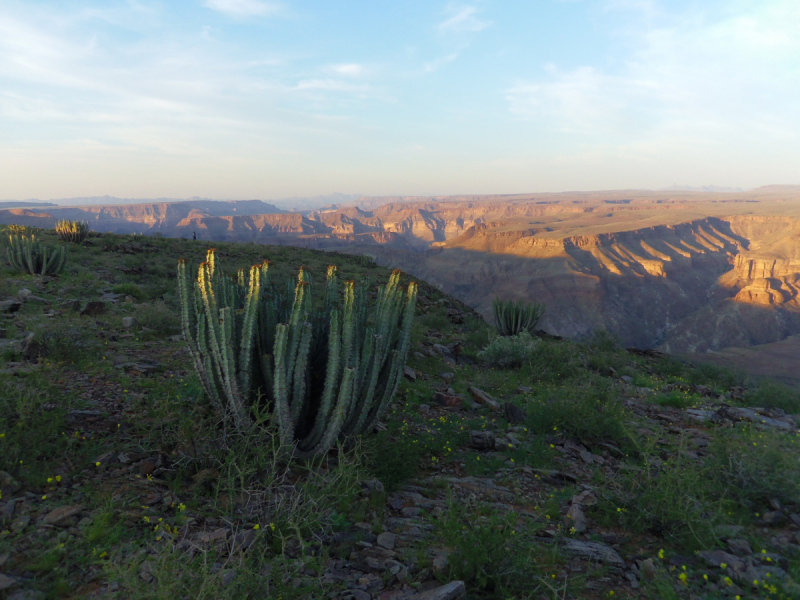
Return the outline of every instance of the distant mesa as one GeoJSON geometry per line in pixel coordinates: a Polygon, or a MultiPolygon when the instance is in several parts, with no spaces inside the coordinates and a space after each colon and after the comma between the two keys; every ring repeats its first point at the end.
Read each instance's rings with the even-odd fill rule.
{"type": "Polygon", "coordinates": [[[21,207],[28,208],[49,207],[53,207],[58,205],[50,202],[32,201],[0,201],[0,210],[5,209],[19,208],[21,207]]]}

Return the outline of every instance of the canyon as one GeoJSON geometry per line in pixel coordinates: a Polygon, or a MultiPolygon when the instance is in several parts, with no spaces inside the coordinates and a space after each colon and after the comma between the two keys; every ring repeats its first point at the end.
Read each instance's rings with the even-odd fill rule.
{"type": "Polygon", "coordinates": [[[293,245],[373,256],[379,264],[400,268],[443,289],[489,318],[494,297],[544,302],[547,310],[539,326],[551,333],[581,340],[602,329],[614,334],[622,344],[696,357],[722,355],[731,348],[750,348],[748,363],[763,345],[774,362],[775,348],[795,348],[791,341],[800,334],[800,186],[767,186],[746,192],[622,191],[439,197],[365,197],[350,205],[335,205],[318,210],[288,211],[259,200],[229,201],[198,200],[120,205],[12,207],[0,211],[0,222],[52,228],[58,219],[86,220],[95,231],[197,238],[201,240],[249,241],[267,245],[293,245]]]}

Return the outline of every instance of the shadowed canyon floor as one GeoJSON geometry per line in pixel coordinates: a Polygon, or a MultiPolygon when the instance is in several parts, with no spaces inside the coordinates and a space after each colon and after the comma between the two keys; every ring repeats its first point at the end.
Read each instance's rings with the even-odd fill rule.
{"type": "MultiPolygon", "coordinates": [[[[542,301],[548,306],[541,326],[554,334],[579,339],[603,329],[615,334],[624,345],[690,355],[704,360],[706,353],[733,347],[753,349],[742,364],[757,373],[765,369],[757,365],[771,362],[771,352],[759,350],[800,332],[800,186],[768,186],[747,192],[719,193],[625,191],[491,196],[361,198],[358,205],[289,213],[259,200],[231,202],[195,201],[114,206],[14,208],[0,211],[0,222],[50,227],[60,218],[88,220],[94,230],[122,233],[139,232],[186,238],[196,233],[200,240],[250,241],[261,244],[292,245],[373,255],[380,264],[399,268],[425,279],[489,317],[493,297],[542,301]]],[[[800,370],[800,365],[786,356],[784,377],[800,370]]]]}

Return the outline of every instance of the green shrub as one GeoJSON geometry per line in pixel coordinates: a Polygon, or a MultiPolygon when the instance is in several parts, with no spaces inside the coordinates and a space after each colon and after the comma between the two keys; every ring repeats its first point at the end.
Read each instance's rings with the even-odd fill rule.
{"type": "Polygon", "coordinates": [[[527,331],[511,336],[498,336],[482,351],[477,356],[489,366],[502,369],[519,367],[530,360],[535,349],[541,344],[540,340],[534,339],[527,331]]]}
{"type": "Polygon", "coordinates": [[[783,410],[788,414],[800,414],[800,392],[780,384],[768,381],[764,381],[754,390],[748,392],[745,397],[745,404],[751,406],[769,408],[778,408],[783,410]]]}
{"type": "Polygon", "coordinates": [[[678,453],[673,457],[661,462],[646,454],[641,469],[636,471],[622,471],[609,481],[612,493],[599,503],[595,511],[608,520],[633,532],[646,532],[693,549],[710,547],[715,541],[714,527],[722,522],[723,510],[723,497],[709,476],[709,471],[696,461],[678,453]]]}
{"type": "Polygon", "coordinates": [[[440,333],[448,333],[452,328],[452,324],[447,316],[445,309],[439,308],[431,311],[421,317],[420,322],[424,328],[434,330],[440,333]]]}
{"type": "Polygon", "coordinates": [[[615,352],[620,350],[621,348],[618,338],[610,332],[603,330],[598,330],[593,333],[588,342],[588,345],[591,350],[595,352],[615,352]]]}
{"type": "Polygon", "coordinates": [[[363,441],[363,448],[367,469],[371,474],[382,482],[387,493],[391,493],[401,484],[416,475],[419,469],[419,462],[422,452],[422,445],[409,436],[393,434],[385,430],[363,441]]]}
{"type": "Polygon", "coordinates": [[[508,301],[495,298],[492,305],[493,313],[498,333],[502,336],[510,336],[517,335],[523,332],[531,333],[544,313],[544,304],[521,301],[508,301]]]}
{"type": "Polygon", "coordinates": [[[516,517],[512,511],[501,516],[494,510],[481,510],[485,515],[472,514],[472,508],[459,503],[448,506],[443,519],[438,523],[437,532],[451,551],[447,558],[450,578],[465,581],[469,589],[474,589],[492,593],[495,598],[507,597],[506,594],[517,592],[533,593],[539,587],[534,580],[538,577],[534,558],[537,553],[530,540],[526,540],[521,527],[516,526],[516,517]]]}
{"type": "Polygon", "coordinates": [[[706,363],[697,363],[692,369],[688,370],[687,377],[689,383],[707,385],[727,389],[731,387],[744,384],[744,377],[743,373],[737,373],[730,369],[721,367],[706,363]]]}
{"type": "Polygon", "coordinates": [[[39,330],[35,339],[41,346],[43,356],[58,362],[65,361],[74,363],[96,354],[98,347],[95,337],[85,330],[73,327],[54,326],[39,330]]]}
{"type": "Polygon", "coordinates": [[[521,373],[531,381],[552,382],[562,381],[578,375],[584,371],[584,365],[574,345],[557,341],[540,340],[531,353],[527,364],[521,373]]]}
{"type": "Polygon", "coordinates": [[[727,489],[727,495],[749,507],[765,509],[770,499],[776,499],[785,504],[800,503],[800,468],[796,455],[796,448],[784,434],[767,431],[761,431],[748,427],[742,430],[730,431],[720,431],[709,446],[711,455],[708,461],[710,472],[719,487],[727,489]]]}
{"type": "Polygon", "coordinates": [[[617,443],[621,448],[636,449],[637,444],[626,424],[631,417],[607,380],[595,377],[582,380],[574,380],[567,386],[548,386],[536,395],[544,395],[546,399],[531,399],[524,408],[528,414],[526,423],[530,431],[535,434],[552,434],[554,430],[560,430],[589,445],[595,442],[608,441],[617,443]]]}

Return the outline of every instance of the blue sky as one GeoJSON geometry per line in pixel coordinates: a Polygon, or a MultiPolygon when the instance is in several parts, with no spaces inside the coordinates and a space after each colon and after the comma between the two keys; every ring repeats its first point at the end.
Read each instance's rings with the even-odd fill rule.
{"type": "Polygon", "coordinates": [[[59,2],[0,0],[0,198],[50,198],[106,194],[131,197],[271,198],[331,193],[396,194],[494,193],[664,187],[674,183],[751,187],[772,183],[800,183],[800,3],[796,0],[588,0],[372,1],[226,0],[59,2]]]}

